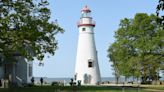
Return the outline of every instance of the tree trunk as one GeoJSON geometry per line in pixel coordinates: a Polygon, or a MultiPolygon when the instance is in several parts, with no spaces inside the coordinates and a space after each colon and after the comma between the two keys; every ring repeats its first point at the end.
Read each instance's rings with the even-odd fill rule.
{"type": "Polygon", "coordinates": [[[139,84],[139,78],[137,76],[137,84],[139,84]]]}
{"type": "Polygon", "coordinates": [[[119,82],[119,78],[120,77],[116,76],[116,84],[120,83],[119,82]]]}
{"type": "Polygon", "coordinates": [[[128,77],[126,75],[125,77],[125,85],[127,82],[128,77]]]}

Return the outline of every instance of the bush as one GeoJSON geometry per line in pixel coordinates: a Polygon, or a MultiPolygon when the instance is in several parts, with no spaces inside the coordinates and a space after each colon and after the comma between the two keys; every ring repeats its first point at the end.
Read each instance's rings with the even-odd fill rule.
{"type": "Polygon", "coordinates": [[[141,84],[152,84],[152,81],[147,81],[145,82],[141,82],[141,84]]]}
{"type": "Polygon", "coordinates": [[[60,84],[61,83],[55,81],[51,83],[51,86],[59,86],[60,84]]]}

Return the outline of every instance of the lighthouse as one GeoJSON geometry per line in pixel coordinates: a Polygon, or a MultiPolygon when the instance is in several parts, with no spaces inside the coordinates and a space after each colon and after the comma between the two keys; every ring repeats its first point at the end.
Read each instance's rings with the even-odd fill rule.
{"type": "Polygon", "coordinates": [[[75,68],[75,80],[77,83],[81,83],[83,85],[94,85],[98,84],[101,80],[99,67],[98,63],[97,52],[94,37],[94,33],[95,21],[93,21],[91,15],[91,10],[87,7],[89,6],[85,6],[81,11],[81,16],[79,22],[77,24],[79,32],[78,44],[77,49],[76,63],[75,68]]]}

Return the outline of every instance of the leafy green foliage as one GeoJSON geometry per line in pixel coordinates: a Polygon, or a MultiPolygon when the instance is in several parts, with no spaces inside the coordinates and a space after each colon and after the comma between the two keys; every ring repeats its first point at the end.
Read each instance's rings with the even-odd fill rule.
{"type": "Polygon", "coordinates": [[[163,25],[163,30],[164,28],[164,15],[161,14],[162,11],[164,11],[164,0],[159,0],[159,4],[157,5],[156,12],[157,16],[159,16],[159,18],[157,20],[159,23],[163,25]]]}
{"type": "Polygon", "coordinates": [[[28,60],[33,60],[35,57],[39,60],[43,60],[45,52],[46,53],[50,53],[48,54],[54,55],[55,51],[57,48],[57,40],[55,39],[55,35],[60,32],[63,32],[63,29],[58,26],[55,22],[49,22],[51,12],[50,11],[47,7],[48,3],[49,4],[47,0],[35,0],[37,1],[31,0],[1,0],[0,5],[0,47],[1,59],[4,59],[6,61],[12,61],[14,60],[14,56],[22,56],[26,58],[28,60]]]}
{"type": "Polygon", "coordinates": [[[121,20],[119,27],[115,34],[116,41],[109,47],[108,52],[108,56],[113,64],[114,70],[116,70],[117,68],[116,74],[118,74],[127,77],[133,76],[137,78],[142,77],[144,83],[147,79],[156,80],[158,79],[157,77],[158,71],[160,68],[161,70],[164,65],[164,56],[163,58],[164,52],[164,30],[160,27],[163,25],[158,25],[157,21],[156,23],[157,16],[153,15],[154,14],[150,15],[150,16],[144,13],[137,13],[134,18],[135,19],[130,19],[124,18],[126,19],[121,20]]]}

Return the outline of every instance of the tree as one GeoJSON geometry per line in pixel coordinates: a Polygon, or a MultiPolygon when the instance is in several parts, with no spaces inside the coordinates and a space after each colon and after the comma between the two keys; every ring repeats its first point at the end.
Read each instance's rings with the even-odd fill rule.
{"type": "Polygon", "coordinates": [[[164,12],[164,0],[159,0],[159,4],[157,5],[156,12],[157,16],[159,16],[159,18],[157,20],[159,23],[163,25],[163,30],[164,28],[164,15],[160,14],[163,10],[164,12]]]}
{"type": "Polygon", "coordinates": [[[117,67],[118,71],[120,74],[121,75],[127,77],[127,78],[131,76],[138,78],[140,77],[142,78],[142,82],[146,82],[148,80],[157,80],[157,73],[160,67],[163,66],[164,58],[163,59],[164,47],[163,40],[164,34],[164,30],[162,29],[161,28],[162,25],[158,25],[157,21],[156,23],[157,16],[153,15],[154,14],[150,15],[150,16],[144,13],[139,13],[135,15],[134,19],[130,19],[126,18],[120,21],[119,29],[118,29],[115,34],[116,41],[109,47],[108,52],[108,58],[109,56],[111,62],[113,62],[113,66],[114,68],[117,67]],[[117,65],[115,64],[117,61],[117,65]]]}
{"type": "Polygon", "coordinates": [[[55,35],[60,32],[63,32],[63,29],[56,24],[55,22],[51,22],[49,21],[51,12],[50,13],[50,9],[47,8],[48,3],[49,4],[47,0],[35,0],[37,1],[31,0],[1,0],[0,5],[0,52],[1,60],[0,64],[2,61],[9,62],[14,61],[14,56],[21,56],[27,59],[28,60],[32,60],[35,58],[39,60],[43,60],[44,56],[45,53],[49,53],[50,55],[54,55],[55,51],[57,48],[57,40],[55,39],[55,35]]]}
{"type": "Polygon", "coordinates": [[[121,76],[119,69],[120,71],[119,67],[120,69],[120,65],[117,64],[120,64],[118,59],[117,58],[118,56],[116,55],[118,55],[116,51],[118,51],[117,48],[118,45],[115,43],[114,42],[108,50],[108,52],[110,52],[108,55],[108,56],[113,63],[112,68],[113,66],[114,73],[113,73],[115,77],[117,85],[120,77],[120,74],[121,76]]]}

